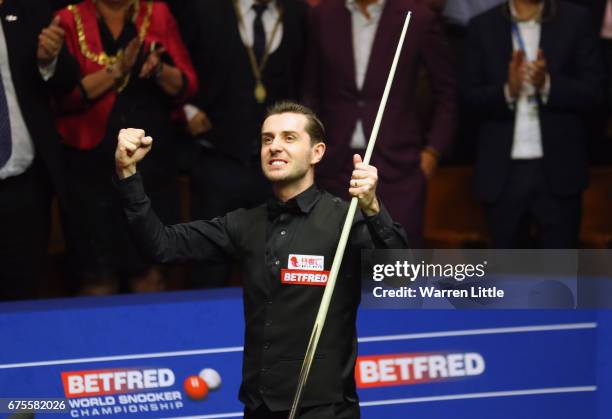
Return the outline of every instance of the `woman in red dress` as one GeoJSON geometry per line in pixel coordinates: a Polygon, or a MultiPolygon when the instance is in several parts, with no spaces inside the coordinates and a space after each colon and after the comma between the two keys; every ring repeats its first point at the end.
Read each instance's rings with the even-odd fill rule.
{"type": "Polygon", "coordinates": [[[69,192],[67,241],[73,270],[81,284],[92,294],[96,288],[107,294],[115,285],[132,283],[137,288],[148,282],[143,279],[159,278],[158,272],[143,261],[125,232],[123,216],[110,180],[113,172],[114,150],[119,129],[127,127],[143,127],[155,140],[153,158],[139,168],[145,175],[148,193],[155,195],[156,209],[167,224],[178,221],[178,203],[170,117],[173,109],[197,90],[197,78],[175,22],[165,3],[141,0],[86,0],[58,11],[65,33],[65,43],[80,71],[80,80],[74,80],[74,90],[58,103],[56,126],[63,139],[69,192]]]}

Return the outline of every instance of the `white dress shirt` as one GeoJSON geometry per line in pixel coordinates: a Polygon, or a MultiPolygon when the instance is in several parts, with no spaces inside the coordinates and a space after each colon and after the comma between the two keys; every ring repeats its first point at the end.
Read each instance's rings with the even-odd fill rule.
{"type": "MultiPolygon", "coordinates": [[[[511,155],[512,159],[534,159],[543,157],[542,136],[538,108],[538,104],[535,99],[536,92],[534,86],[527,82],[523,84],[518,100],[514,101],[509,97],[507,85],[505,91],[509,105],[515,109],[515,121],[513,141],[511,155]]],[[[533,18],[532,20],[518,22],[518,29],[524,44],[526,59],[531,62],[537,59],[541,35],[541,23],[533,18]]],[[[550,81],[547,76],[545,85],[540,93],[543,103],[547,101],[550,88],[550,81]]],[[[520,49],[520,44],[517,36],[513,32],[512,39],[514,52],[520,49]]],[[[512,1],[510,1],[511,13],[516,17],[516,12],[512,1]]]]}
{"type": "Polygon", "coordinates": [[[20,108],[18,102],[12,78],[5,36],[3,31],[2,24],[0,24],[0,71],[7,101],[11,132],[12,146],[11,156],[4,166],[0,168],[0,179],[4,179],[22,174],[28,169],[34,159],[35,154],[34,147],[31,137],[26,125],[20,108]]]}
{"type": "MultiPolygon", "coordinates": [[[[352,23],[352,29],[353,47],[355,67],[355,82],[360,91],[363,87],[374,41],[377,30],[384,5],[384,0],[378,0],[367,7],[370,18],[366,17],[354,0],[347,0],[346,6],[351,13],[352,23]]],[[[358,119],[353,133],[350,146],[354,149],[364,149],[367,145],[362,123],[362,121],[358,119]]]]}

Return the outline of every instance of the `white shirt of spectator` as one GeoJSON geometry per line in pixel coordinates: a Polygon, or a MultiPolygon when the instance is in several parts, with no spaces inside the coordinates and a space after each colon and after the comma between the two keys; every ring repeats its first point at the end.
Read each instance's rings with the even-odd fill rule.
{"type": "MultiPolygon", "coordinates": [[[[535,159],[543,157],[543,153],[541,129],[538,111],[538,104],[534,101],[535,87],[529,83],[524,83],[519,96],[515,103],[510,99],[506,85],[505,93],[509,104],[516,109],[513,142],[511,154],[512,159],[535,159]]],[[[541,23],[534,19],[529,21],[518,22],[518,28],[524,43],[526,57],[527,61],[535,61],[537,57],[541,34],[541,23]]],[[[542,100],[546,103],[551,81],[547,78],[545,86],[541,94],[542,100]]],[[[519,48],[519,43],[513,32],[512,36],[513,48],[516,52],[519,48]]],[[[516,17],[516,12],[512,0],[510,0],[510,8],[512,15],[516,17]]]]}
{"type": "MultiPolygon", "coordinates": [[[[243,42],[246,46],[252,47],[254,41],[253,24],[256,17],[256,13],[252,6],[258,2],[252,0],[239,0],[238,5],[245,26],[239,25],[240,34],[243,42]]],[[[275,25],[280,15],[280,11],[275,0],[268,1],[268,6],[262,15],[262,21],[266,37],[266,44],[270,43],[270,39],[275,25]]],[[[283,26],[281,21],[274,38],[270,46],[269,53],[274,52],[280,45],[283,33],[283,26]]]]}
{"type": "Polygon", "coordinates": [[[32,163],[35,155],[34,146],[18,103],[14,84],[12,78],[5,36],[2,25],[0,23],[0,71],[7,101],[10,125],[11,129],[12,149],[11,156],[4,166],[0,170],[0,179],[4,179],[16,176],[24,173],[32,163]]]}
{"type": "MultiPolygon", "coordinates": [[[[352,29],[353,47],[355,67],[355,82],[360,91],[363,87],[374,41],[377,30],[384,5],[384,0],[379,0],[366,7],[371,18],[366,17],[354,0],[347,0],[346,6],[351,13],[352,23],[352,29]]],[[[350,147],[354,149],[365,149],[367,144],[361,120],[357,120],[355,128],[351,140],[350,147]]]]}

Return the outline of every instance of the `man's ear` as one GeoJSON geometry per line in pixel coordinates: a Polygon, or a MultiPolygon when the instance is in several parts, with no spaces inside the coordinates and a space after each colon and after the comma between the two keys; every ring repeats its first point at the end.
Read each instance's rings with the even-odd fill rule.
{"type": "Polygon", "coordinates": [[[314,165],[320,162],[323,157],[324,153],[325,153],[326,147],[325,143],[321,142],[320,142],[316,144],[315,144],[312,149],[312,158],[310,164],[314,165]]]}

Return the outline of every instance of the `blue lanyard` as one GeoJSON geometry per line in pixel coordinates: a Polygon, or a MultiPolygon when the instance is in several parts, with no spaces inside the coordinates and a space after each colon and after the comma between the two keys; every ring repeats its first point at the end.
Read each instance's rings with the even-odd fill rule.
{"type": "Polygon", "coordinates": [[[512,32],[516,39],[520,50],[522,50],[525,55],[526,58],[527,56],[527,52],[523,38],[521,34],[517,23],[516,22],[512,22],[512,32]]]}
{"type": "MultiPolygon", "coordinates": [[[[512,22],[512,32],[515,37],[518,44],[519,49],[524,53],[525,57],[529,60],[527,52],[523,38],[521,34],[517,23],[516,22],[512,22]]],[[[537,104],[536,100],[535,95],[529,95],[527,99],[530,104],[537,104]]]]}

